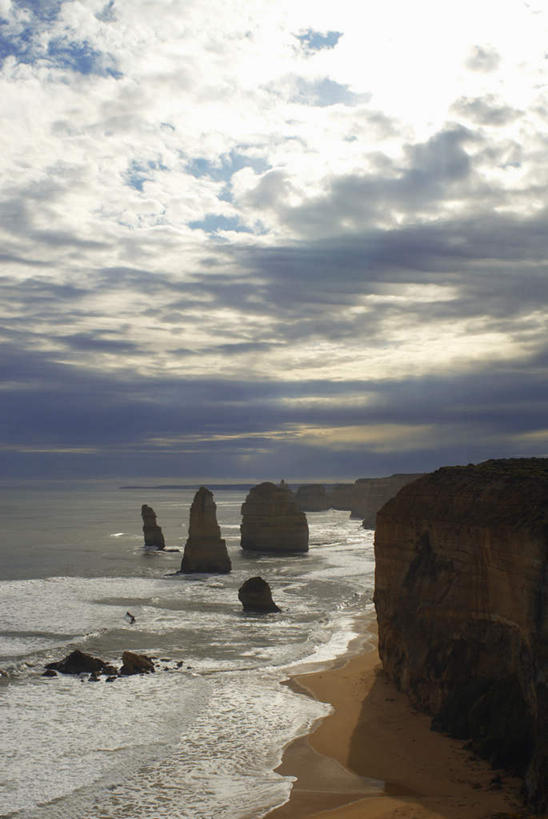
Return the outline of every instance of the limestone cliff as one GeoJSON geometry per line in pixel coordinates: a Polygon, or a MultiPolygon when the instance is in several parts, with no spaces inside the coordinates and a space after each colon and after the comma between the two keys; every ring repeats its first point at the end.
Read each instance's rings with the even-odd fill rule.
{"type": "Polygon", "coordinates": [[[422,473],[401,473],[381,478],[366,478],[358,479],[355,483],[355,492],[353,504],[351,511],[352,516],[363,519],[363,528],[374,529],[376,525],[376,516],[379,509],[389,500],[397,494],[402,487],[420,477],[422,473]]]}
{"type": "Polygon", "coordinates": [[[225,540],[221,538],[221,534],[216,517],[216,505],[211,491],[205,487],[200,487],[194,498],[190,511],[189,528],[189,534],[186,542],[180,572],[185,573],[228,573],[231,569],[231,563],[227,550],[225,540]]]}
{"type": "Polygon", "coordinates": [[[515,459],[441,469],[406,486],[378,512],[375,542],[376,569],[375,598],[379,628],[379,650],[385,670],[417,707],[433,715],[433,726],[459,738],[470,738],[476,751],[498,766],[509,768],[524,776],[529,807],[542,813],[548,806],[548,569],[548,459],[515,459]]]}
{"type": "Polygon", "coordinates": [[[309,531],[305,514],[298,507],[293,493],[283,481],[279,486],[266,481],[251,489],[241,509],[243,517],[241,527],[241,547],[245,550],[278,553],[287,553],[304,552],[308,550],[309,531]]]}
{"type": "Polygon", "coordinates": [[[344,483],[325,486],[321,484],[312,484],[300,486],[296,493],[296,499],[299,506],[303,511],[323,511],[331,508],[350,511],[351,517],[362,519],[364,528],[375,528],[375,520],[377,511],[406,484],[420,477],[422,473],[404,473],[378,478],[361,478],[352,483],[344,483]]]}
{"type": "Polygon", "coordinates": [[[143,523],[144,544],[145,548],[161,550],[165,549],[165,542],[161,527],[156,523],[156,515],[154,511],[150,506],[143,504],[141,508],[141,512],[143,523]]]}
{"type": "Polygon", "coordinates": [[[295,494],[295,499],[298,506],[302,511],[324,511],[331,508],[331,501],[325,486],[321,484],[306,484],[299,486],[295,494]]]}

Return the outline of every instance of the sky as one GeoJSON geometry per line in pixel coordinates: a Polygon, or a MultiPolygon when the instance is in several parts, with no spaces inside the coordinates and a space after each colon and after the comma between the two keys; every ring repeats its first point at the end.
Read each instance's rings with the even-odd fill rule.
{"type": "Polygon", "coordinates": [[[1,477],[75,479],[119,476],[230,479],[344,479],[428,470],[497,457],[548,455],[548,162],[548,14],[540,0],[365,0],[107,0],[0,0],[0,95],[3,117],[0,133],[0,423],[1,477]]]}

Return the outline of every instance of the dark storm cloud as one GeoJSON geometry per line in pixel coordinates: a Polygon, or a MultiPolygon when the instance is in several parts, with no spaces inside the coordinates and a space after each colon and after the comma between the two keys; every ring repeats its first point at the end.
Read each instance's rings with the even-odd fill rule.
{"type": "MultiPolygon", "coordinates": [[[[307,199],[302,205],[288,206],[286,202],[290,187],[290,179],[280,170],[271,171],[264,175],[253,190],[246,194],[246,203],[257,209],[273,210],[283,222],[302,235],[309,236],[351,234],[363,229],[392,210],[414,213],[437,208],[453,200],[470,195],[468,188],[474,177],[473,163],[466,149],[466,145],[481,142],[481,136],[460,125],[452,125],[441,131],[425,142],[406,145],[404,161],[400,163],[385,157],[378,157],[380,167],[360,175],[356,173],[331,177],[324,193],[307,199]]],[[[494,196],[492,190],[474,180],[475,187],[474,194],[479,198],[482,193],[494,196]]]]}
{"type": "Polygon", "coordinates": [[[87,332],[89,333],[77,333],[57,336],[57,340],[73,350],[78,351],[101,352],[117,354],[126,353],[133,353],[140,349],[139,345],[119,339],[105,337],[105,334],[87,332]]]}
{"type": "MultiPolygon", "coordinates": [[[[394,230],[367,231],[360,236],[329,239],[270,249],[251,248],[238,250],[239,261],[262,278],[267,300],[282,308],[305,309],[314,302],[348,304],[348,297],[383,292],[382,284],[435,284],[456,287],[459,294],[454,308],[462,317],[482,311],[487,315],[516,315],[544,302],[548,295],[548,281],[545,270],[548,255],[543,216],[517,221],[510,216],[491,214],[472,219],[453,219],[394,230]]],[[[428,306],[435,318],[436,303],[428,306]]],[[[441,309],[448,309],[444,301],[441,309]]]]}
{"type": "Polygon", "coordinates": [[[497,454],[535,453],[535,440],[515,442],[515,436],[545,430],[548,407],[548,381],[540,366],[536,372],[501,364],[486,366],[473,373],[398,379],[388,382],[373,380],[332,382],[226,381],[219,379],[142,379],[130,374],[109,376],[49,362],[44,354],[23,352],[2,346],[2,445],[12,469],[25,471],[27,464],[35,464],[38,455],[60,474],[81,469],[84,474],[121,474],[126,467],[138,474],[177,474],[177,469],[192,464],[196,474],[265,474],[264,469],[286,471],[289,463],[295,474],[320,474],[347,475],[380,474],[392,470],[433,468],[443,462],[464,462],[497,454]],[[351,445],[326,447],[291,436],[295,427],[316,425],[333,428],[350,425],[404,424],[412,442],[414,427],[432,426],[430,447],[418,438],[416,448],[406,445],[404,454],[389,446],[384,453],[358,439],[351,445]],[[364,403],[347,405],[343,398],[349,393],[363,395],[364,403]],[[62,450],[89,449],[87,457],[70,454],[70,467],[62,450]],[[321,398],[334,399],[325,404],[317,401],[321,398]]]}

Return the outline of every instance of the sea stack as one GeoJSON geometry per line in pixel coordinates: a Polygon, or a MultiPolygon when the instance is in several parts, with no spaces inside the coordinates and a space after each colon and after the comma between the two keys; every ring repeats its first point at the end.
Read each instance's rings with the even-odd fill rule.
{"type": "Polygon", "coordinates": [[[282,610],[273,602],[270,586],[264,579],[259,576],[255,576],[245,581],[238,591],[238,596],[243,606],[244,611],[260,613],[272,613],[279,612],[282,610]]]}
{"type": "Polygon", "coordinates": [[[143,521],[143,526],[144,542],[145,548],[152,549],[161,550],[165,549],[165,542],[161,527],[157,525],[155,512],[150,506],[143,504],[141,508],[141,513],[143,521]]]}
{"type": "Polygon", "coordinates": [[[279,485],[267,481],[251,488],[241,509],[243,518],[241,526],[241,546],[243,550],[274,553],[296,553],[308,551],[309,530],[305,513],[299,508],[293,493],[283,480],[279,485]]]}
{"type": "Polygon", "coordinates": [[[180,572],[185,573],[227,573],[231,571],[231,563],[227,550],[225,540],[221,538],[221,534],[216,517],[216,505],[211,491],[205,487],[200,487],[195,496],[190,510],[189,533],[185,546],[180,572]]]}
{"type": "Polygon", "coordinates": [[[375,599],[379,630],[379,652],[386,672],[416,707],[433,716],[433,726],[461,739],[470,739],[472,748],[496,767],[503,767],[524,776],[527,801],[531,810],[542,813],[548,809],[548,459],[531,458],[488,461],[475,466],[443,468],[408,484],[377,513],[375,599]]]}

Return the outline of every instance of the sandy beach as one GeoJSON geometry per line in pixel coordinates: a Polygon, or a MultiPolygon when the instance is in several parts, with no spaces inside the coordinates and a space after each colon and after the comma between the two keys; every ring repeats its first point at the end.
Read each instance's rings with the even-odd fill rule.
{"type": "MultiPolygon", "coordinates": [[[[311,735],[299,739],[288,746],[278,772],[296,777],[289,802],[267,814],[270,819],[298,819],[302,817],[336,817],[353,819],[483,819],[507,819],[526,816],[519,798],[519,781],[491,768],[486,762],[473,756],[462,743],[430,730],[430,718],[413,710],[405,696],[398,692],[383,674],[376,648],[367,645],[359,654],[350,657],[343,665],[293,678],[290,683],[295,689],[333,705],[334,711],[318,725],[311,735]]],[[[375,629],[370,620],[365,628],[375,629]]]]}

